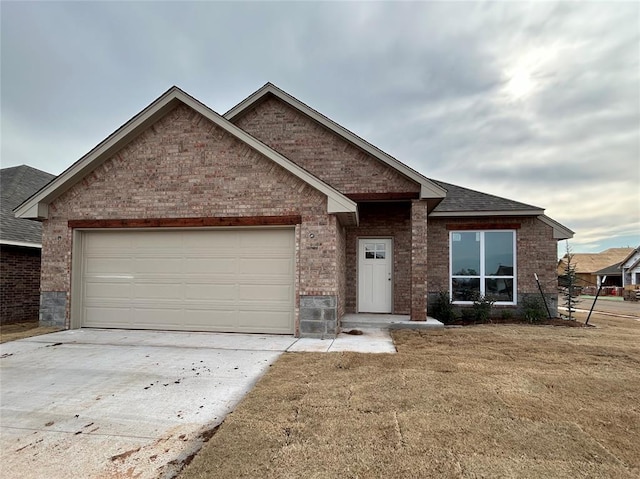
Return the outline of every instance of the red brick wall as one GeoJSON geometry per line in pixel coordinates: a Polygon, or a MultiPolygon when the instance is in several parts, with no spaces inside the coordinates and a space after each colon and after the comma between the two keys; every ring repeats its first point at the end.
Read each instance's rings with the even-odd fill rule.
{"type": "Polygon", "coordinates": [[[557,257],[557,243],[553,236],[553,231],[551,227],[534,217],[492,217],[487,219],[473,218],[429,218],[428,237],[428,278],[427,283],[429,292],[449,291],[449,234],[446,225],[464,224],[475,223],[481,225],[483,221],[488,224],[510,224],[517,223],[521,226],[516,232],[517,241],[516,258],[518,293],[537,293],[538,291],[534,276],[537,272],[545,293],[557,294],[557,275],[556,271],[557,257]]]}
{"type": "Polygon", "coordinates": [[[235,121],[238,126],[343,193],[420,192],[420,186],[398,173],[393,169],[358,149],[328,129],[276,98],[270,97],[235,121]]]}
{"type": "Polygon", "coordinates": [[[180,106],[161,119],[125,148],[104,163],[50,205],[50,216],[43,226],[43,256],[42,291],[70,291],[72,232],[66,222],[71,219],[106,219],[302,215],[302,223],[297,230],[298,269],[296,304],[300,295],[337,295],[336,217],[326,214],[326,197],[267,158],[259,154],[186,106],[180,106]]]}
{"type": "Polygon", "coordinates": [[[347,228],[346,243],[346,313],[353,313],[357,312],[357,250],[359,237],[393,237],[394,271],[393,310],[394,314],[409,314],[411,306],[411,238],[410,215],[410,203],[402,202],[392,203],[363,203],[359,204],[360,226],[347,228]]]}
{"type": "Polygon", "coordinates": [[[38,320],[39,316],[40,284],[40,271],[41,251],[37,248],[28,248],[5,245],[0,245],[0,323],[3,324],[38,320]]]}

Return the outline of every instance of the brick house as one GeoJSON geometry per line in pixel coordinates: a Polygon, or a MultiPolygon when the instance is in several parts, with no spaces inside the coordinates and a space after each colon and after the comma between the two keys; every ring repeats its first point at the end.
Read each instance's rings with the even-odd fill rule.
{"type": "Polygon", "coordinates": [[[279,333],[330,338],[339,331],[341,318],[348,313],[400,314],[418,321],[427,319],[428,296],[450,290],[455,301],[468,304],[473,294],[493,295],[501,306],[516,308],[527,294],[537,294],[533,274],[539,274],[552,304],[556,304],[556,241],[573,236],[571,231],[544,215],[544,209],[428,179],[273,85],[268,83],[222,116],[174,86],[16,210],[18,216],[44,222],[41,321],[68,326],[279,333]]]}
{"type": "Polygon", "coordinates": [[[13,209],[52,180],[55,176],[40,170],[24,165],[0,169],[0,323],[4,324],[38,320],[39,311],[41,248],[41,223],[15,217],[13,209]]]}

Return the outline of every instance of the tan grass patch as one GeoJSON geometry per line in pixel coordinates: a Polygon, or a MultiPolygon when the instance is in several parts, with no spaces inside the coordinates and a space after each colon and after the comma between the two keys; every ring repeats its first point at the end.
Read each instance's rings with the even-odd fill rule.
{"type": "Polygon", "coordinates": [[[55,327],[40,327],[37,321],[27,322],[12,324],[0,325],[0,343],[12,341],[54,332],[62,330],[61,328],[55,327]]]}
{"type": "Polygon", "coordinates": [[[331,478],[418,477],[625,478],[640,477],[640,322],[594,315],[595,328],[534,327],[523,325],[492,325],[431,331],[398,331],[393,334],[399,354],[391,355],[290,353],[282,356],[183,472],[180,478],[250,477],[273,478],[288,477],[331,478]]]}

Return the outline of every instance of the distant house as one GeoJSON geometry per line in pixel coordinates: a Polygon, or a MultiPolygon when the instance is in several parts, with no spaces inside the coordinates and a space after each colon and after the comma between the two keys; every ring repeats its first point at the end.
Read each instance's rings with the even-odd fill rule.
{"type": "Polygon", "coordinates": [[[595,273],[597,277],[597,286],[607,286],[622,287],[622,281],[621,262],[618,263],[614,264],[600,270],[595,273]]]}
{"type": "Polygon", "coordinates": [[[0,169],[0,281],[0,320],[1,324],[39,320],[39,299],[41,259],[41,236],[42,226],[40,222],[16,218],[12,210],[52,180],[56,176],[28,166],[24,165],[15,167],[0,169]]]}
{"type": "Polygon", "coordinates": [[[631,251],[627,257],[622,262],[620,266],[622,283],[622,286],[627,286],[634,285],[640,287],[640,246],[631,251]]]}
{"type": "MultiPolygon", "coordinates": [[[[578,286],[582,287],[595,286],[599,286],[601,281],[606,274],[607,278],[604,286],[621,286],[621,274],[619,268],[620,263],[635,249],[631,248],[610,248],[599,253],[574,253],[572,262],[576,267],[576,275],[578,279],[578,286]]],[[[561,279],[565,274],[566,261],[567,255],[558,261],[558,275],[561,279]]]]}

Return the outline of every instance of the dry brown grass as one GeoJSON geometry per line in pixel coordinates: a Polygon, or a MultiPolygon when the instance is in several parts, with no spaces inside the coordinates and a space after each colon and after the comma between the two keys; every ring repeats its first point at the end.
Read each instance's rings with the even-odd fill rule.
{"type": "Polygon", "coordinates": [[[0,325],[0,343],[3,343],[16,340],[58,331],[62,328],[54,327],[40,327],[38,321],[33,322],[27,322],[12,324],[0,325]]]}
{"type": "Polygon", "coordinates": [[[433,332],[401,331],[394,333],[398,355],[289,353],[282,356],[182,473],[181,478],[283,477],[332,478],[422,477],[623,478],[640,477],[640,321],[591,317],[597,328],[577,328],[489,325],[433,332]]]}

